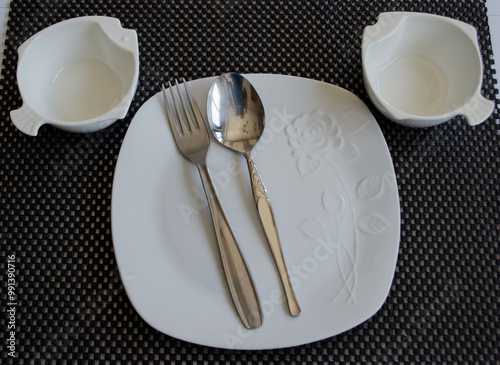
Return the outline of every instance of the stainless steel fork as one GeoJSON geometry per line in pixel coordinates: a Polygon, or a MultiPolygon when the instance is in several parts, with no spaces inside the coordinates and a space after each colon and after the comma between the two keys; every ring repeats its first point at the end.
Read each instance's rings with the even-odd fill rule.
{"type": "Polygon", "coordinates": [[[210,141],[206,127],[197,105],[187,84],[183,78],[183,88],[175,80],[175,89],[169,81],[169,94],[163,85],[162,86],[167,117],[176,144],[178,149],[184,157],[194,163],[198,168],[210,210],[227,283],[236,309],[243,324],[250,329],[256,328],[262,325],[263,317],[258,295],[251,275],[220,202],[206,163],[206,158],[209,148],[210,141]]]}

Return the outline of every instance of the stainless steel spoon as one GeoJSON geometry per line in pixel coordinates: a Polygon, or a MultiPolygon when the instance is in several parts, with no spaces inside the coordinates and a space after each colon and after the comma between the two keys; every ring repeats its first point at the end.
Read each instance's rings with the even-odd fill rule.
{"type": "Polygon", "coordinates": [[[207,105],[208,120],[212,131],[216,139],[223,145],[244,155],[247,161],[252,185],[254,200],[279,273],[291,315],[296,317],[301,311],[291,284],[283,256],[274,216],[266,189],[257,170],[250,152],[263,133],[265,125],[265,114],[263,105],[258,94],[249,81],[239,74],[229,73],[220,76],[213,82],[209,91],[207,105]]]}

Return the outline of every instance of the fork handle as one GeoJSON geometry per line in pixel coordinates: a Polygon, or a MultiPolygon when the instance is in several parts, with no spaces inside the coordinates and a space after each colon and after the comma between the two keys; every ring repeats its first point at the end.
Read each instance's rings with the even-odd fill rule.
{"type": "Polygon", "coordinates": [[[246,158],[249,171],[255,204],[258,212],[279,274],[285,294],[290,314],[295,317],[302,313],[295,295],[287,270],[283,254],[274,215],[269,197],[266,189],[251,156],[250,152],[243,154],[246,158]]]}
{"type": "Polygon", "coordinates": [[[262,325],[263,321],[263,316],[257,292],[251,275],[223,209],[214,186],[209,170],[206,164],[197,164],[209,206],[217,240],[223,267],[229,289],[236,309],[242,321],[246,328],[253,329],[262,325]]]}

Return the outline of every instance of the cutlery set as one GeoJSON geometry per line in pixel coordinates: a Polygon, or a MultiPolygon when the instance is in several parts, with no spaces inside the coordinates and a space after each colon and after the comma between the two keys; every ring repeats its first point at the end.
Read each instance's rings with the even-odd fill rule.
{"type": "MultiPolygon", "coordinates": [[[[260,327],[263,322],[262,310],[257,292],[252,277],[219,199],[206,162],[206,158],[209,148],[210,140],[205,123],[187,83],[183,80],[182,87],[176,80],[174,88],[169,81],[168,92],[163,86],[163,94],[166,114],[177,148],[182,155],[196,165],[200,174],[210,211],[226,280],[234,305],[245,328],[252,329],[260,327]]],[[[244,76],[236,74],[224,74],[214,81],[210,89],[208,99],[208,113],[211,129],[217,140],[226,147],[242,153],[247,160],[255,203],[275,261],[282,282],[291,316],[298,316],[301,310],[296,298],[285,264],[274,216],[266,189],[251,157],[251,150],[258,141],[264,129],[264,108],[256,91],[244,76]]]]}

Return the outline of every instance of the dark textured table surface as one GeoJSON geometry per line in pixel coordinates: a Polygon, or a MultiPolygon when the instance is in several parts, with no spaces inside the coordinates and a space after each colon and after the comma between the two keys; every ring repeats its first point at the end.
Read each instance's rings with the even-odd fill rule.
{"type": "Polygon", "coordinates": [[[265,363],[386,362],[499,363],[499,314],[499,123],[498,109],[484,124],[470,128],[461,117],[436,127],[425,129],[408,129],[388,122],[371,104],[363,87],[360,50],[363,27],[375,23],[378,13],[397,10],[429,12],[462,20],[476,27],[485,68],[482,94],[492,100],[496,98],[492,53],[484,1],[262,1],[124,1],[13,1],[11,6],[0,92],[0,262],[2,315],[0,319],[1,363],[53,363],[57,361],[98,363],[166,361],[176,363],[240,362],[265,363]],[[229,71],[244,73],[280,73],[315,79],[341,86],[359,96],[371,109],[387,140],[397,175],[401,208],[401,238],[399,256],[392,289],[383,307],[368,321],[338,336],[293,348],[268,351],[232,351],[193,345],[157,332],[142,320],[129,302],[118,274],[111,236],[110,204],[114,169],[119,150],[130,121],[141,105],[158,91],[162,82],[181,77],[192,79],[216,75],[229,71]],[[140,50],[140,81],[127,118],[95,134],[71,134],[44,125],[36,138],[24,135],[11,124],[9,111],[22,105],[15,78],[18,46],[38,31],[61,20],[82,15],[105,15],[119,18],[124,27],[137,30],[140,50]],[[10,260],[15,267],[15,360],[8,352],[10,311],[7,286],[10,260]]]}

